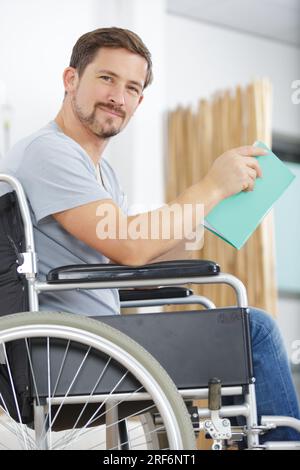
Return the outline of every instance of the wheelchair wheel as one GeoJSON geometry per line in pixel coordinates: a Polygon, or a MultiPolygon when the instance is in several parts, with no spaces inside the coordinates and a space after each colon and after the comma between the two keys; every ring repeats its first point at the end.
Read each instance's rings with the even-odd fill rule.
{"type": "Polygon", "coordinates": [[[0,448],[29,449],[159,449],[159,433],[167,434],[168,449],[195,449],[195,438],[190,418],[185,405],[170,377],[157,361],[141,346],[119,331],[99,321],[77,315],[53,312],[27,312],[1,317],[0,325],[0,448]],[[153,416],[160,414],[162,424],[155,426],[153,416]]]}

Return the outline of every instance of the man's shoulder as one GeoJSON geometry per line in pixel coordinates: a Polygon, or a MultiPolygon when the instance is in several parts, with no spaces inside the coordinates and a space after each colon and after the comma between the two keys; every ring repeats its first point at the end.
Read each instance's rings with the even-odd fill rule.
{"type": "Polygon", "coordinates": [[[19,141],[12,150],[19,148],[23,149],[24,151],[28,150],[32,148],[43,146],[44,147],[51,148],[52,146],[57,147],[70,145],[70,139],[68,139],[66,135],[59,131],[54,121],[52,121],[45,126],[32,134],[19,141]]]}
{"type": "Polygon", "coordinates": [[[38,160],[40,164],[49,160],[52,161],[54,155],[60,155],[61,153],[68,154],[73,157],[85,160],[85,156],[83,150],[81,151],[80,147],[59,130],[54,121],[52,122],[30,135],[20,140],[13,146],[4,159],[3,166],[7,170],[11,169],[15,171],[25,165],[30,165],[32,161],[35,164],[38,160]]]}
{"type": "Polygon", "coordinates": [[[11,149],[9,153],[15,152],[14,151],[22,148],[25,149],[33,143],[41,140],[46,138],[55,138],[55,132],[53,128],[50,123],[45,126],[41,128],[33,133],[25,137],[24,137],[18,141],[16,143],[11,149]]]}

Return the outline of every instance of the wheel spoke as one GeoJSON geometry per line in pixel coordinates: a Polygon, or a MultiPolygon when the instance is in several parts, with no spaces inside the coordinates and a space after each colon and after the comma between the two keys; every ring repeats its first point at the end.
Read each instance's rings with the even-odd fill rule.
{"type": "MultiPolygon", "coordinates": [[[[5,377],[11,390],[11,398],[5,387],[5,395],[0,388],[0,400],[4,413],[0,418],[0,425],[25,449],[35,448],[46,449],[86,448],[91,449],[106,447],[126,449],[131,448],[158,448],[159,442],[156,435],[164,429],[171,449],[188,449],[193,447],[193,430],[181,397],[169,377],[153,357],[132,340],[104,323],[77,315],[51,312],[29,312],[0,318],[0,342],[2,354],[5,364],[5,377]],[[15,380],[14,374],[17,355],[10,364],[7,346],[20,340],[25,341],[25,359],[28,363],[24,369],[24,376],[29,373],[28,384],[15,380]],[[158,428],[153,424],[146,425],[140,416],[154,409],[160,415],[162,424],[158,428]],[[21,409],[19,399],[24,396],[24,405],[33,403],[34,419],[34,430],[22,423],[31,420],[27,408],[21,409]],[[144,404],[140,400],[147,400],[144,404]],[[7,401],[6,405],[3,396],[7,401]]],[[[2,439],[1,448],[9,447],[9,441],[2,439]]]]}

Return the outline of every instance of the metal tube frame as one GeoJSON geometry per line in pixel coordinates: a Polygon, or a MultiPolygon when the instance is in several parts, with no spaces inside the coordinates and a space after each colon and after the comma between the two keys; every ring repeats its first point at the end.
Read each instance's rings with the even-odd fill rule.
{"type": "Polygon", "coordinates": [[[178,298],[154,299],[141,300],[129,301],[121,301],[121,308],[142,307],[159,306],[172,305],[176,305],[199,304],[203,306],[208,309],[215,309],[216,307],[214,303],[209,299],[203,296],[197,295],[189,295],[188,297],[178,298]]]}
{"type": "MultiPolygon", "coordinates": [[[[113,393],[114,400],[119,401],[144,401],[151,400],[151,396],[145,392],[139,392],[134,394],[130,393],[113,393]]],[[[184,400],[208,399],[208,388],[199,389],[183,389],[178,391],[184,400]]],[[[60,397],[51,397],[51,405],[59,405],[63,402],[66,404],[78,404],[83,402],[88,396],[81,395],[76,396],[60,397]]],[[[242,395],[243,391],[242,387],[222,387],[221,392],[222,396],[231,396],[242,395]]],[[[111,395],[107,394],[96,394],[89,397],[89,403],[95,403],[109,399],[111,399],[111,395]]]]}

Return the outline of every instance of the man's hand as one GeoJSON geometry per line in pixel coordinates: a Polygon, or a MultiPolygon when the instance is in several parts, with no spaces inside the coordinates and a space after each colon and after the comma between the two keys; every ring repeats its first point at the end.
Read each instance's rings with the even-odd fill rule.
{"type": "Polygon", "coordinates": [[[259,156],[264,155],[269,152],[261,148],[250,146],[245,146],[227,151],[216,159],[208,173],[204,179],[209,182],[211,186],[216,188],[216,190],[220,192],[220,197],[224,199],[241,191],[253,191],[256,177],[262,177],[262,171],[255,156],[259,156]]]}

